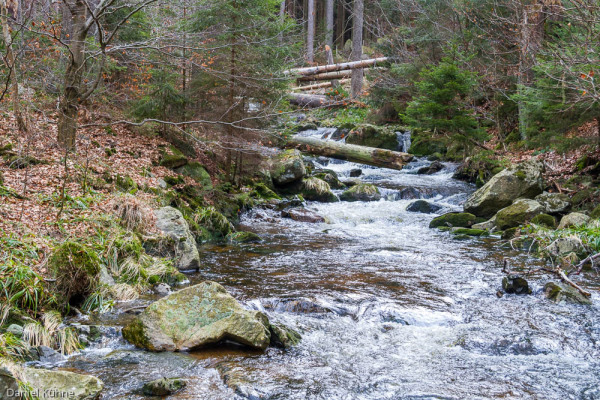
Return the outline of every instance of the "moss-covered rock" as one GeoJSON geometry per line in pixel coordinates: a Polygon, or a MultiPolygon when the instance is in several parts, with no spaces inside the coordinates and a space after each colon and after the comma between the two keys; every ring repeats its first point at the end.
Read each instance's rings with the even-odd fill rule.
{"type": "Polygon", "coordinates": [[[534,200],[524,199],[519,199],[509,206],[499,211],[496,215],[496,227],[501,230],[516,227],[524,224],[530,221],[535,217],[543,213],[544,207],[534,200]]]}
{"type": "Polygon", "coordinates": [[[535,216],[531,221],[532,223],[538,225],[553,229],[555,229],[557,225],[557,223],[556,218],[548,214],[542,214],[535,216]]]}
{"type": "Polygon", "coordinates": [[[125,192],[132,193],[132,194],[136,192],[137,192],[138,188],[137,184],[135,182],[130,176],[126,175],[117,175],[115,180],[115,184],[118,189],[125,192]]]}
{"type": "Polygon", "coordinates": [[[375,185],[369,184],[358,184],[343,192],[340,196],[340,200],[352,202],[357,201],[379,201],[381,198],[381,194],[379,190],[375,185]]]}
{"type": "Polygon", "coordinates": [[[562,213],[568,210],[571,206],[571,202],[568,196],[564,194],[558,193],[551,193],[545,192],[535,197],[535,200],[539,202],[545,208],[545,212],[549,214],[553,214],[562,213]]]}
{"type": "Polygon", "coordinates": [[[332,189],[346,189],[346,185],[340,181],[338,176],[336,172],[332,170],[326,169],[322,169],[314,171],[313,176],[327,182],[332,189]]]}
{"type": "Polygon", "coordinates": [[[451,232],[456,235],[464,235],[476,237],[487,236],[489,236],[489,234],[486,230],[467,228],[453,228],[451,232]]]}
{"type": "Polygon", "coordinates": [[[202,209],[201,209],[193,215],[194,222],[200,226],[198,227],[204,228],[209,234],[212,239],[223,239],[233,232],[233,226],[230,222],[227,217],[218,211],[213,207],[207,207],[202,209]]]}
{"type": "Polygon", "coordinates": [[[325,202],[330,203],[339,201],[339,200],[332,191],[328,183],[321,179],[314,177],[302,180],[302,186],[301,193],[303,197],[307,200],[321,202],[325,202]]]}
{"type": "Polygon", "coordinates": [[[586,215],[581,213],[573,212],[563,216],[557,229],[564,229],[581,226],[590,221],[590,217],[586,215]]]}
{"type": "Polygon", "coordinates": [[[509,275],[504,277],[502,281],[502,285],[503,289],[506,293],[520,295],[531,294],[532,292],[531,288],[530,288],[527,280],[520,276],[516,275],[509,275]]]}
{"type": "Polygon", "coordinates": [[[3,156],[7,165],[12,169],[24,169],[30,166],[40,165],[43,164],[47,164],[47,161],[42,160],[28,155],[21,155],[8,153],[3,156]]]}
{"type": "Polygon", "coordinates": [[[270,323],[263,312],[246,310],[220,285],[214,282],[206,281],[196,285],[183,289],[157,301],[150,306],[132,322],[123,329],[123,337],[136,346],[153,351],[186,351],[218,343],[224,340],[229,340],[258,349],[265,349],[271,341],[270,323]]]}
{"type": "Polygon", "coordinates": [[[519,228],[515,227],[514,228],[510,228],[503,231],[502,232],[500,236],[501,236],[501,239],[506,240],[510,240],[517,236],[517,232],[519,232],[519,228]]]}
{"type": "Polygon", "coordinates": [[[427,132],[417,133],[413,136],[411,146],[408,152],[416,156],[428,156],[437,153],[441,155],[445,155],[447,151],[447,146],[446,141],[442,138],[434,137],[431,133],[427,132]]]}
{"type": "Polygon", "coordinates": [[[280,186],[287,185],[300,180],[306,175],[306,169],[303,160],[299,151],[295,150],[287,150],[282,152],[272,159],[270,171],[272,179],[275,185],[280,186]]]}
{"type": "Polygon", "coordinates": [[[278,195],[266,185],[261,182],[253,184],[253,191],[251,194],[254,198],[262,200],[281,200],[281,197],[278,195]]]}
{"type": "Polygon", "coordinates": [[[352,131],[346,138],[346,143],[370,147],[386,149],[395,151],[398,149],[399,145],[397,134],[388,128],[387,127],[377,126],[365,124],[352,131]]]}
{"type": "MultiPolygon", "coordinates": [[[[99,398],[104,386],[103,382],[97,378],[89,375],[79,374],[67,371],[52,370],[32,368],[22,368],[19,374],[22,382],[29,386],[33,393],[40,393],[39,399],[50,399],[54,397],[49,394],[56,393],[54,394],[69,393],[68,399],[76,400],[94,400],[99,398]]],[[[0,386],[2,380],[0,376],[0,386]]]]}
{"type": "Polygon", "coordinates": [[[190,162],[183,166],[176,168],[175,171],[179,174],[190,177],[205,188],[212,188],[212,183],[211,178],[209,174],[202,164],[195,162],[190,162]]]}
{"type": "Polygon", "coordinates": [[[300,334],[294,330],[282,324],[277,323],[273,323],[270,325],[271,337],[271,344],[280,347],[286,348],[290,348],[296,345],[300,342],[301,338],[300,334]]]}
{"type": "Polygon", "coordinates": [[[232,243],[254,243],[261,242],[262,238],[255,233],[251,232],[234,232],[227,235],[227,240],[232,243]]]}
{"type": "Polygon", "coordinates": [[[448,213],[433,219],[429,226],[430,228],[445,227],[453,227],[470,228],[474,224],[476,220],[476,216],[472,214],[468,213],[463,213],[451,212],[453,213],[448,213]]]}
{"type": "Polygon", "coordinates": [[[559,284],[552,282],[548,282],[544,287],[544,292],[547,298],[555,303],[559,303],[563,302],[575,304],[586,305],[591,305],[592,303],[591,299],[585,296],[575,289],[569,286],[563,284],[559,284]]]}
{"type": "Polygon", "coordinates": [[[172,207],[164,207],[155,211],[157,229],[163,234],[163,238],[160,238],[155,242],[148,241],[143,244],[149,252],[161,256],[169,256],[173,258],[175,263],[175,267],[180,270],[197,270],[200,265],[200,259],[194,238],[185,219],[180,211],[172,207]]]}
{"type": "Polygon", "coordinates": [[[185,380],[178,378],[161,378],[144,384],[142,390],[143,394],[149,396],[168,396],[176,393],[184,388],[187,384],[185,380]]]}
{"type": "Polygon", "coordinates": [[[101,269],[101,263],[97,254],[91,249],[79,243],[68,241],[57,247],[54,251],[48,262],[48,266],[55,281],[56,291],[69,303],[81,303],[89,294],[93,292],[98,282],[101,269]]]}
{"type": "Polygon", "coordinates": [[[594,208],[590,214],[590,217],[593,219],[600,219],[600,205],[598,205],[598,206],[594,208]]]}
{"type": "Polygon", "coordinates": [[[542,192],[543,186],[543,181],[542,174],[544,169],[542,163],[534,159],[517,165],[503,171],[494,176],[484,185],[470,196],[464,206],[465,211],[473,214],[477,216],[488,218],[492,216],[498,211],[512,204],[515,199],[522,198],[533,198],[542,192]]]}
{"type": "Polygon", "coordinates": [[[169,150],[163,153],[159,162],[159,165],[168,168],[173,169],[181,167],[188,163],[188,159],[183,153],[173,146],[170,146],[169,150]]]}

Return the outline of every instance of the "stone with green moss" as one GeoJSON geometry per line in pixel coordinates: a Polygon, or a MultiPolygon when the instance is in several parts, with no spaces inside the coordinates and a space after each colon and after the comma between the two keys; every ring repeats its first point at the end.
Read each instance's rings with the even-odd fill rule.
{"type": "Polygon", "coordinates": [[[277,200],[281,200],[281,197],[278,195],[266,185],[261,182],[253,184],[253,191],[250,195],[254,197],[263,200],[270,200],[274,199],[277,200]]]}
{"type": "Polygon", "coordinates": [[[55,280],[54,284],[58,293],[69,303],[72,299],[83,299],[93,291],[98,281],[101,268],[101,262],[99,257],[92,249],[77,242],[67,241],[56,248],[48,261],[48,266],[55,280]]]}
{"type": "Polygon", "coordinates": [[[204,187],[208,188],[212,188],[212,183],[211,178],[209,174],[203,165],[197,162],[191,162],[174,170],[181,175],[187,176],[191,178],[204,187]]]}
{"type": "Polygon", "coordinates": [[[375,185],[369,184],[358,184],[345,191],[340,195],[340,200],[345,201],[353,202],[358,201],[379,201],[381,198],[381,194],[379,190],[375,185]]]}
{"type": "Polygon", "coordinates": [[[557,225],[556,219],[552,216],[548,214],[543,213],[538,215],[534,217],[531,221],[533,224],[545,227],[552,229],[555,229],[557,225]]]}
{"type": "Polygon", "coordinates": [[[346,143],[370,147],[385,149],[396,151],[399,145],[397,134],[389,128],[381,126],[376,126],[367,124],[363,124],[351,132],[346,138],[346,143]]]}
{"type": "Polygon", "coordinates": [[[428,132],[423,132],[417,133],[413,136],[411,146],[408,152],[413,155],[421,157],[424,156],[428,156],[433,154],[438,153],[442,155],[446,154],[447,150],[447,146],[446,142],[444,138],[434,137],[432,133],[428,132]]]}
{"type": "Polygon", "coordinates": [[[503,230],[525,224],[530,221],[535,217],[543,213],[545,209],[541,204],[534,200],[526,199],[519,199],[511,205],[500,210],[496,215],[496,227],[501,230],[503,230]]]}
{"type": "Polygon", "coordinates": [[[153,241],[148,240],[144,244],[147,250],[154,255],[159,256],[168,256],[174,258],[175,266],[178,270],[198,270],[200,263],[200,259],[196,244],[194,237],[190,231],[189,226],[180,211],[172,207],[164,207],[155,211],[156,221],[156,228],[164,235],[153,241]]]}
{"type": "Polygon", "coordinates": [[[188,159],[183,153],[173,146],[170,146],[169,150],[163,153],[159,162],[159,165],[168,168],[173,169],[181,167],[188,163],[188,159]]]}
{"type": "Polygon", "coordinates": [[[509,240],[515,238],[519,229],[520,228],[515,227],[514,228],[510,228],[503,231],[500,235],[502,240],[509,240]]]}
{"type": "Polygon", "coordinates": [[[553,214],[562,213],[568,210],[571,206],[571,201],[567,195],[559,193],[551,193],[545,192],[535,197],[535,200],[539,202],[545,208],[545,212],[549,214],[553,214]]]}
{"type": "Polygon", "coordinates": [[[345,189],[348,187],[344,183],[340,181],[338,175],[333,170],[325,169],[322,169],[314,171],[313,176],[327,182],[332,189],[345,189]]]}
{"type": "Polygon", "coordinates": [[[586,215],[581,213],[573,212],[563,216],[559,224],[558,229],[565,229],[579,227],[584,225],[590,221],[590,217],[586,215]]]}
{"type": "Polygon", "coordinates": [[[594,208],[590,214],[590,217],[593,219],[600,219],[600,205],[598,205],[598,206],[594,208]]]}
{"type": "Polygon", "coordinates": [[[310,201],[325,202],[330,203],[339,201],[339,200],[332,191],[328,183],[321,179],[314,177],[302,180],[302,185],[301,194],[305,199],[310,201]]]}
{"type": "Polygon", "coordinates": [[[452,228],[452,233],[456,235],[464,235],[476,237],[489,236],[488,232],[484,230],[467,228],[454,228],[453,230],[452,228]]]}
{"type": "Polygon", "coordinates": [[[164,180],[168,185],[175,186],[181,184],[183,184],[185,181],[183,177],[181,176],[166,176],[164,179],[164,180]]]}
{"type": "Polygon", "coordinates": [[[261,242],[262,238],[255,233],[251,232],[234,232],[227,235],[227,240],[232,243],[254,243],[261,242]]]}
{"type": "Polygon", "coordinates": [[[271,342],[270,322],[263,312],[246,310],[218,283],[206,281],[196,285],[183,289],[157,301],[151,305],[140,315],[123,329],[123,337],[138,347],[153,351],[187,351],[229,340],[254,348],[264,350],[271,342]]]}
{"type": "Polygon", "coordinates": [[[563,284],[559,283],[549,282],[544,287],[544,292],[547,298],[555,303],[559,303],[563,302],[582,305],[591,305],[592,303],[591,299],[570,286],[563,284]]]}
{"type": "Polygon", "coordinates": [[[118,189],[125,192],[131,193],[135,193],[138,189],[138,187],[134,180],[129,176],[127,175],[117,175],[116,178],[115,183],[118,189]]]}
{"type": "Polygon", "coordinates": [[[429,228],[446,227],[453,227],[470,228],[474,224],[476,219],[475,215],[469,213],[465,213],[451,212],[435,218],[431,221],[429,228]]]}
{"type": "Polygon", "coordinates": [[[271,343],[276,346],[286,348],[290,348],[296,345],[300,342],[301,338],[300,334],[294,330],[282,324],[278,323],[270,323],[271,339],[271,343]]]}
{"type": "Polygon", "coordinates": [[[287,185],[300,180],[306,175],[306,169],[303,160],[299,151],[295,150],[286,150],[275,156],[271,161],[270,174],[275,185],[280,186],[287,185]]]}
{"type": "Polygon", "coordinates": [[[176,393],[186,387],[187,383],[186,381],[180,378],[161,378],[144,384],[142,390],[143,394],[150,396],[168,396],[176,393]]]}

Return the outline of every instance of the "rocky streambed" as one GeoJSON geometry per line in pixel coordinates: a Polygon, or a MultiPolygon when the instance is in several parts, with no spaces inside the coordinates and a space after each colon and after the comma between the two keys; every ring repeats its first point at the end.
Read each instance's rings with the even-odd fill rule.
{"type": "MultiPolygon", "coordinates": [[[[503,260],[508,258],[514,270],[538,264],[539,260],[522,251],[513,249],[491,231],[472,237],[472,232],[455,232],[447,221],[439,224],[444,230],[430,228],[433,219],[449,212],[460,212],[474,188],[453,179],[454,164],[434,165],[420,158],[398,172],[320,158],[311,160],[313,172],[330,181],[329,188],[336,200],[277,203],[253,210],[242,217],[240,230],[256,233],[261,239],[239,244],[205,245],[198,253],[199,272],[188,274],[189,286],[177,295],[151,294],[96,317],[81,317],[78,322],[90,345],[79,354],[42,363],[42,367],[86,373],[98,377],[104,383],[103,399],[144,399],[167,387],[173,399],[263,398],[268,399],[454,399],[475,398],[600,399],[599,322],[596,294],[589,305],[549,302],[543,288],[553,277],[542,277],[529,283],[531,295],[507,294],[500,298],[496,294],[501,289],[503,260]],[[215,319],[222,320],[220,313],[239,312],[236,325],[201,331],[206,322],[182,317],[202,308],[213,311],[215,319]],[[220,310],[210,292],[230,307],[220,310]],[[199,337],[214,345],[197,349],[199,337]],[[85,334],[92,326],[97,335],[85,334]]],[[[297,180],[284,171],[277,178],[283,186],[297,180]]],[[[304,180],[305,189],[322,192],[304,180]]],[[[468,220],[469,230],[478,221],[468,220]]]]}

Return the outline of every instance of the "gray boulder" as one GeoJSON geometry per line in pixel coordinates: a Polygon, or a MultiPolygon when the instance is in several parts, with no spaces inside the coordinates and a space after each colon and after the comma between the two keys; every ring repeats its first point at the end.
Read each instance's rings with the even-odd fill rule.
{"type": "Polygon", "coordinates": [[[465,204],[465,211],[479,216],[488,218],[493,216],[498,211],[512,204],[515,199],[522,198],[527,198],[531,199],[543,192],[543,179],[542,175],[544,168],[542,163],[534,159],[504,170],[492,177],[486,184],[471,195],[465,204]]]}
{"type": "Polygon", "coordinates": [[[526,294],[531,294],[532,291],[529,286],[528,281],[520,276],[516,275],[509,275],[504,277],[502,281],[502,285],[503,289],[506,293],[513,294],[519,294],[517,295],[526,294]]]}
{"type": "Polygon", "coordinates": [[[559,224],[558,229],[565,229],[580,226],[585,224],[590,221],[590,217],[586,215],[581,213],[574,212],[566,215],[562,218],[559,224]]]}
{"type": "Polygon", "coordinates": [[[306,174],[306,169],[303,161],[300,152],[296,150],[287,150],[277,155],[271,162],[271,166],[270,171],[272,179],[275,185],[282,186],[301,180],[306,174]]]}
{"type": "Polygon", "coordinates": [[[152,304],[139,316],[122,330],[123,337],[135,346],[153,351],[186,351],[217,343],[226,339],[258,349],[264,349],[269,345],[271,338],[270,326],[267,316],[261,312],[245,310],[219,283],[206,281],[196,285],[183,289],[159,300],[152,304]]]}
{"type": "Polygon", "coordinates": [[[545,210],[543,206],[535,200],[523,199],[519,199],[509,206],[497,212],[495,223],[497,228],[501,230],[516,227],[530,221],[536,216],[543,213],[545,210]]]}
{"type": "Polygon", "coordinates": [[[164,207],[155,211],[156,221],[156,226],[169,240],[158,240],[161,242],[152,247],[166,247],[171,256],[175,258],[175,266],[180,270],[189,270],[198,269],[200,265],[200,259],[195,240],[186,221],[180,211],[172,207],[164,207]]]}
{"type": "Polygon", "coordinates": [[[442,207],[438,205],[428,202],[424,200],[418,200],[413,202],[405,209],[409,212],[423,213],[427,214],[431,214],[439,211],[442,207]]]}
{"type": "Polygon", "coordinates": [[[559,238],[555,240],[549,245],[545,249],[548,253],[554,256],[558,256],[574,252],[578,253],[584,250],[583,244],[579,238],[573,237],[567,237],[563,238],[559,238]]]}
{"type": "Polygon", "coordinates": [[[570,286],[562,284],[557,284],[553,282],[548,282],[544,287],[544,292],[547,298],[552,301],[556,303],[566,302],[567,303],[585,305],[591,305],[592,303],[591,299],[585,296],[575,289],[570,286]]]}
{"type": "Polygon", "coordinates": [[[571,202],[568,196],[564,194],[558,193],[551,193],[545,192],[535,197],[535,200],[539,202],[545,208],[545,212],[549,214],[553,214],[562,213],[568,210],[571,206],[571,202]]]}
{"type": "Polygon", "coordinates": [[[358,201],[379,201],[381,198],[381,194],[379,190],[375,185],[369,184],[358,184],[343,192],[340,196],[340,200],[345,201],[353,202],[358,201]]]}
{"type": "Polygon", "coordinates": [[[143,394],[150,396],[166,396],[171,395],[183,389],[188,384],[185,380],[177,378],[161,378],[144,384],[142,390],[143,394]]]}

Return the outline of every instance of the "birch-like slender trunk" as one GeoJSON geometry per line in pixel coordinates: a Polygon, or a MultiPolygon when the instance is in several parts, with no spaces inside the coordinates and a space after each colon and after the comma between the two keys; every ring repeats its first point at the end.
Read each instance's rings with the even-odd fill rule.
{"type": "MultiPolygon", "coordinates": [[[[352,61],[360,61],[362,57],[363,28],[364,20],[364,0],[354,0],[353,15],[352,46],[352,61]]],[[[352,98],[356,98],[361,94],[363,86],[363,69],[355,69],[352,73],[351,92],[352,98]]]]}
{"type": "Polygon", "coordinates": [[[307,50],[307,60],[310,64],[314,62],[314,52],[315,30],[315,0],[308,0],[307,33],[307,44],[306,42],[307,50]]]}
{"type": "MultiPolygon", "coordinates": [[[[6,49],[6,62],[9,72],[11,98],[13,107],[13,112],[17,122],[18,129],[22,132],[26,131],[26,125],[21,108],[19,90],[18,86],[16,58],[14,54],[13,43],[13,39],[10,32],[9,19],[9,8],[6,0],[2,0],[0,3],[0,17],[2,20],[2,26],[3,38],[6,49]]],[[[12,10],[16,14],[18,10],[12,10]]],[[[18,6],[18,1],[14,3],[18,6]]]]}
{"type": "Polygon", "coordinates": [[[335,0],[327,0],[326,7],[326,45],[333,49],[334,22],[334,8],[335,0]]]}

